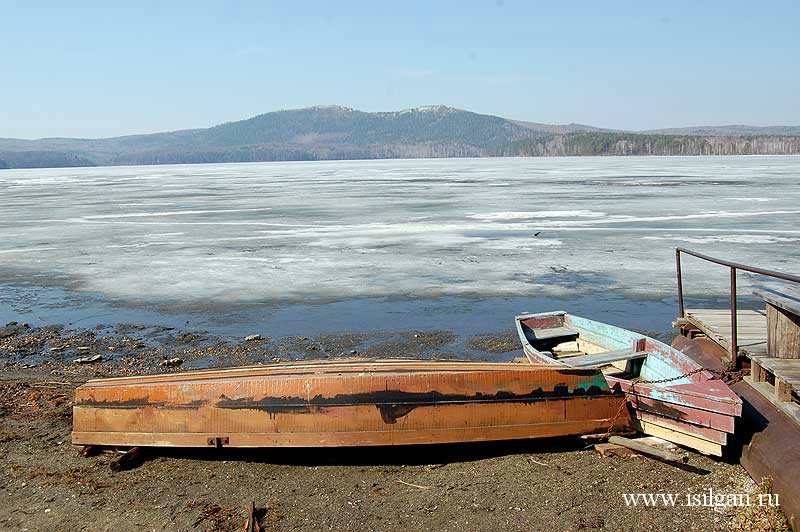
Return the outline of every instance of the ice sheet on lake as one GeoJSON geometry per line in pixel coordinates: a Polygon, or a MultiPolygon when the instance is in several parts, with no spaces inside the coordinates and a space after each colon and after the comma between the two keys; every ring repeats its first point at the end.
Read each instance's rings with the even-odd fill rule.
{"type": "MultiPolygon", "coordinates": [[[[561,295],[613,290],[624,294],[658,297],[674,295],[674,246],[683,244],[713,255],[796,273],[800,270],[800,157],[784,157],[580,158],[349,161],[0,171],[0,274],[23,279],[55,277],[78,289],[96,291],[114,299],[163,303],[283,301],[312,298],[337,299],[365,296],[401,296],[538,294],[561,295]]],[[[685,260],[687,292],[723,295],[727,289],[727,271],[685,260]]]]}

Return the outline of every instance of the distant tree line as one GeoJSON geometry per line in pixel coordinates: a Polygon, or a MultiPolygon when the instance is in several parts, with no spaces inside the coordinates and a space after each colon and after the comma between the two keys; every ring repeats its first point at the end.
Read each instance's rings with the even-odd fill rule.
{"type": "Polygon", "coordinates": [[[421,144],[374,145],[368,146],[337,145],[321,146],[293,145],[261,145],[224,148],[211,148],[203,150],[164,150],[127,154],[113,158],[111,164],[120,165],[175,164],[275,161],[302,161],[360,159],[477,157],[491,155],[489,150],[470,145],[458,144],[425,143],[421,144]]]}
{"type": "Polygon", "coordinates": [[[594,132],[577,132],[564,134],[541,133],[497,147],[455,141],[447,142],[430,141],[362,144],[330,143],[330,139],[315,137],[309,143],[269,143],[232,146],[206,146],[182,145],[134,151],[92,153],[49,150],[0,152],[0,168],[73,167],[107,165],[142,165],[280,161],[308,161],[353,159],[430,158],[452,158],[506,156],[536,157],[543,156],[744,155],[777,155],[800,154],[800,136],[699,136],[594,132]]]}
{"type": "Polygon", "coordinates": [[[653,155],[673,156],[684,155],[783,155],[800,153],[800,136],[700,136],[606,133],[581,133],[542,137],[514,142],[506,149],[498,151],[498,155],[522,156],[620,156],[653,155]]]}
{"type": "Polygon", "coordinates": [[[0,153],[0,168],[37,168],[60,167],[75,167],[96,166],[96,162],[79,154],[69,152],[47,151],[20,151],[16,152],[10,152],[0,153]]]}

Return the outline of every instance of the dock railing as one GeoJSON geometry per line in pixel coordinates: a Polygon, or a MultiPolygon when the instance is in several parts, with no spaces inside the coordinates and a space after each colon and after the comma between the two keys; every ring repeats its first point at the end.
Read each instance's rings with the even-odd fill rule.
{"type": "Polygon", "coordinates": [[[676,266],[678,299],[680,318],[685,318],[681,262],[682,253],[716,264],[728,267],[730,271],[730,301],[731,323],[731,340],[729,348],[731,363],[738,368],[737,313],[737,272],[740,270],[769,277],[800,284],[800,276],[746,265],[713,257],[683,248],[676,247],[676,266]]]}

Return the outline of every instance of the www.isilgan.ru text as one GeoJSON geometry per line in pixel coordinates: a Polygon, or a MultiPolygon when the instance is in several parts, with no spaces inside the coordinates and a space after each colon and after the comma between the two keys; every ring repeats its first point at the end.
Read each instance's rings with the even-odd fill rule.
{"type": "Polygon", "coordinates": [[[775,507],[779,506],[779,495],[772,493],[753,494],[743,493],[725,493],[715,492],[710,487],[709,490],[698,493],[626,493],[622,494],[624,502],[627,507],[673,507],[677,506],[694,507],[707,507],[721,512],[729,507],[768,506],[775,507]]]}

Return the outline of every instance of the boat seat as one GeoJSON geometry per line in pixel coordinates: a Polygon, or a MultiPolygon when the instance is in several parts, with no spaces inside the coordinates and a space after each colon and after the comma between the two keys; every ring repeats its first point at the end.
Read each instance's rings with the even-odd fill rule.
{"type": "Polygon", "coordinates": [[[569,358],[567,363],[571,366],[580,367],[597,366],[610,364],[614,362],[632,360],[644,358],[649,354],[647,351],[633,351],[629,349],[622,349],[624,350],[611,351],[585,355],[569,358]]]}
{"type": "Polygon", "coordinates": [[[565,337],[575,337],[579,336],[579,331],[565,326],[560,327],[535,329],[532,330],[536,340],[544,340],[565,337]]]}

